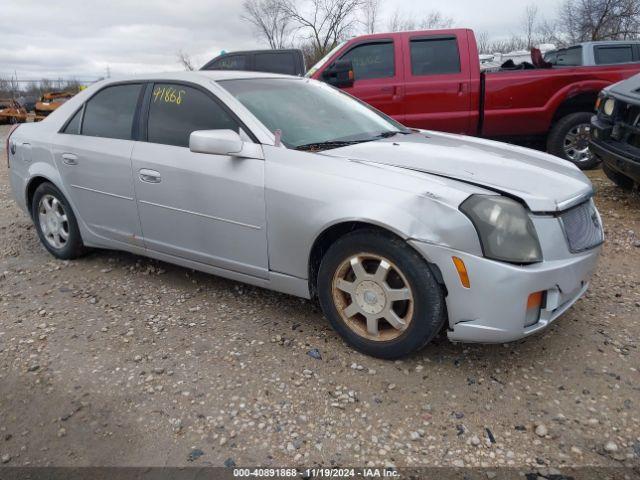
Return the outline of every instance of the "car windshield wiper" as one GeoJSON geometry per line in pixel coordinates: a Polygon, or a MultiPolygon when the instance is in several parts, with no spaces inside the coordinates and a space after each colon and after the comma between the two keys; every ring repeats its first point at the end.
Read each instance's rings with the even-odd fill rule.
{"type": "Polygon", "coordinates": [[[313,151],[318,151],[336,148],[373,141],[394,136],[398,134],[404,134],[404,135],[412,133],[411,131],[395,130],[382,132],[369,138],[354,140],[335,140],[320,142],[306,144],[295,147],[296,150],[313,151]]]}
{"type": "Polygon", "coordinates": [[[382,132],[374,137],[374,138],[378,139],[379,138],[389,138],[394,136],[398,134],[407,135],[412,133],[411,131],[407,130],[391,130],[393,131],[388,131],[382,132]]]}
{"type": "Polygon", "coordinates": [[[337,140],[320,142],[305,144],[295,147],[296,150],[313,151],[313,152],[318,151],[342,147],[370,141],[375,140],[375,138],[367,138],[369,139],[353,140],[337,140]]]}

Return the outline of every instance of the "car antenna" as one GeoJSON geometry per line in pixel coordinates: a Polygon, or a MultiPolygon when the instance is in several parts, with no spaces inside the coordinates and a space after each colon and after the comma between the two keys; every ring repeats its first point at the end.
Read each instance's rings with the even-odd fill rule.
{"type": "Polygon", "coordinates": [[[280,147],[281,145],[282,132],[281,129],[276,129],[274,132],[275,139],[274,146],[276,147],[280,147]]]}

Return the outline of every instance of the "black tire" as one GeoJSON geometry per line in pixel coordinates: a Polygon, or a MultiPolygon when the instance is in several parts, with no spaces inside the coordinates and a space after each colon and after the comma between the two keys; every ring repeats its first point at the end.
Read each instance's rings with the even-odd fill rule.
{"type": "MultiPolygon", "coordinates": [[[[318,294],[321,308],[333,327],[353,348],[367,355],[384,359],[394,359],[404,357],[423,348],[441,329],[446,317],[446,308],[443,289],[438,283],[424,258],[402,240],[390,234],[373,230],[358,230],[341,238],[332,245],[322,259],[318,274],[318,294]],[[346,260],[365,252],[386,258],[402,273],[413,294],[411,315],[407,314],[407,318],[411,318],[405,330],[391,333],[400,336],[386,341],[369,339],[355,332],[345,321],[339,312],[334,299],[332,287],[334,276],[346,260]]],[[[385,325],[391,329],[390,324],[385,325]]]]}
{"type": "Polygon", "coordinates": [[[599,163],[599,158],[591,153],[590,158],[580,161],[575,161],[569,156],[565,150],[565,140],[572,129],[581,125],[591,125],[591,118],[594,113],[586,112],[579,112],[567,115],[560,119],[552,128],[547,137],[547,152],[565,160],[570,161],[583,170],[587,170],[595,168],[599,163]]]}
{"type": "Polygon", "coordinates": [[[634,180],[615,170],[611,168],[605,163],[602,164],[603,171],[608,178],[615,184],[619,187],[625,190],[632,190],[634,186],[634,180]]]}
{"type": "Polygon", "coordinates": [[[38,186],[33,196],[31,206],[32,219],[41,242],[50,253],[57,258],[66,260],[77,258],[83,255],[86,251],[82,241],[76,218],[68,202],[62,193],[52,183],[46,182],[38,186]],[[63,212],[66,216],[66,221],[60,223],[65,224],[68,236],[64,242],[60,247],[53,246],[46,237],[41,224],[39,211],[42,199],[48,196],[55,198],[59,203],[63,212]]]}

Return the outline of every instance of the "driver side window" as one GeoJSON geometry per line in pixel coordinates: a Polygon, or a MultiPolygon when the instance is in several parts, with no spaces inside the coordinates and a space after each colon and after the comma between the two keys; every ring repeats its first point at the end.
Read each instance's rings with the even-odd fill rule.
{"type": "Polygon", "coordinates": [[[395,69],[394,46],[392,41],[371,43],[356,46],[340,58],[343,60],[351,60],[354,72],[354,76],[356,80],[394,77],[395,73],[395,69]]]}

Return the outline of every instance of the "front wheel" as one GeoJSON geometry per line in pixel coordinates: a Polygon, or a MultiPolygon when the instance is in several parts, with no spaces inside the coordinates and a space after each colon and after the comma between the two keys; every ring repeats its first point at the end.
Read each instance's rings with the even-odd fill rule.
{"type": "Polygon", "coordinates": [[[579,112],[567,115],[559,120],[552,128],[547,139],[547,151],[556,156],[572,162],[582,170],[592,169],[598,165],[599,159],[590,151],[589,147],[592,113],[586,112],[579,112]]]}
{"type": "Polygon", "coordinates": [[[72,259],[81,256],[85,251],[75,216],[69,204],[64,196],[53,184],[46,182],[38,186],[33,196],[31,210],[33,219],[39,238],[46,249],[54,256],[60,259],[72,259]]]}
{"type": "Polygon", "coordinates": [[[318,275],[318,291],[321,307],[336,331],[355,349],[372,356],[387,359],[393,359],[403,357],[422,348],[439,332],[445,319],[445,301],[442,287],[438,284],[425,260],[402,240],[389,234],[370,230],[361,230],[344,236],[331,246],[322,260],[318,275]]]}

